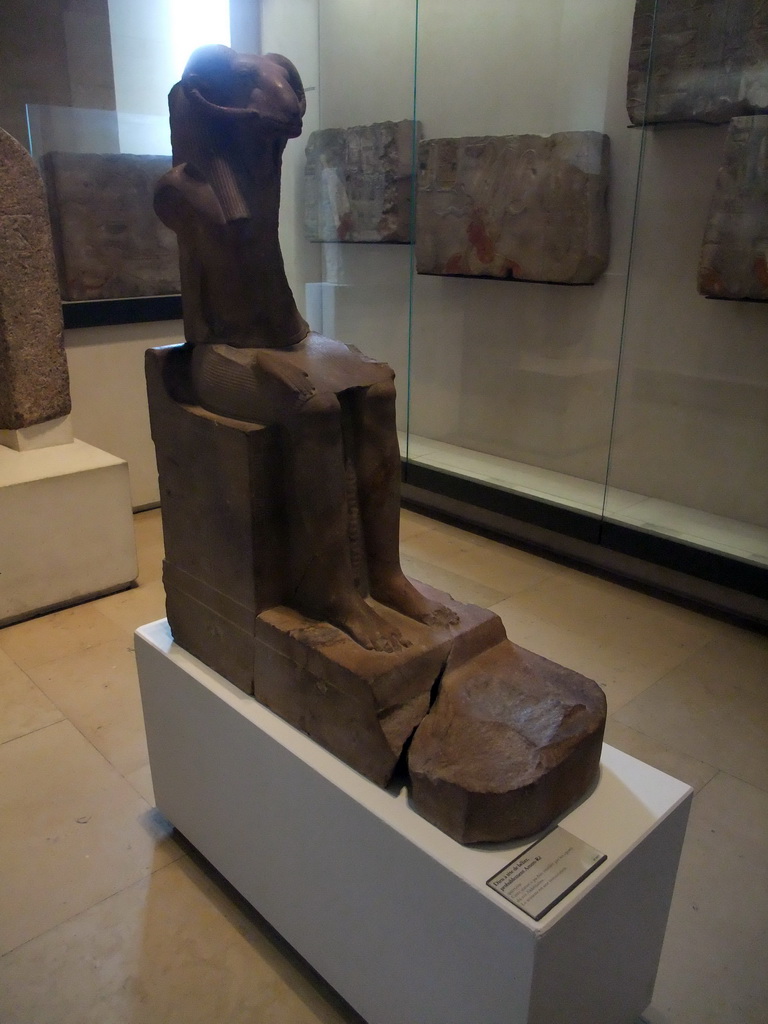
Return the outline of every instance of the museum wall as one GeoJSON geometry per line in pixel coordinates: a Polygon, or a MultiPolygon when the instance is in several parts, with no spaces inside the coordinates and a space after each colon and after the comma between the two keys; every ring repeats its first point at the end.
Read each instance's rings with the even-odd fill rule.
{"type": "Polygon", "coordinates": [[[620,501],[623,489],[765,527],[768,523],[768,308],[765,303],[712,300],[698,294],[696,276],[701,244],[727,127],[684,126],[660,128],[647,133],[641,180],[609,478],[608,509],[620,501]]]}
{"type": "Polygon", "coordinates": [[[110,110],[115,109],[107,0],[3,0],[0,26],[0,125],[23,145],[28,146],[26,104],[37,104],[86,107],[110,110]]]}

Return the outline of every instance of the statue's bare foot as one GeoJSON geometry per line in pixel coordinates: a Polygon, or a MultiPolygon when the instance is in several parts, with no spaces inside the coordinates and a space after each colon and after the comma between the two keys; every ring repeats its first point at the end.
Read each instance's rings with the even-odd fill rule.
{"type": "Polygon", "coordinates": [[[410,646],[411,642],[402,636],[400,632],[372,609],[360,596],[343,608],[336,611],[330,609],[327,614],[328,620],[346,633],[365,649],[388,653],[393,653],[410,646]]]}
{"type": "Polygon", "coordinates": [[[388,574],[377,581],[371,580],[371,596],[381,603],[398,611],[411,618],[431,626],[444,627],[455,625],[460,621],[457,613],[439,602],[429,599],[419,592],[401,571],[388,574]]]}

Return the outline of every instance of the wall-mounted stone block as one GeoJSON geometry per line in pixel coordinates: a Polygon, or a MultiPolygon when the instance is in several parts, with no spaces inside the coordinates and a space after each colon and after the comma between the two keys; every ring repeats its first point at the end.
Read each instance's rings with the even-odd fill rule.
{"type": "Polygon", "coordinates": [[[704,236],[698,274],[698,289],[704,296],[717,298],[768,301],[768,167],[766,156],[768,149],[768,115],[735,118],[731,123],[726,140],[723,162],[717,177],[709,217],[704,236]]]}
{"type": "Polygon", "coordinates": [[[627,104],[630,120],[635,125],[674,122],[725,123],[733,117],[768,110],[768,3],[763,0],[636,0],[627,84],[627,104]]]}
{"type": "MultiPolygon", "coordinates": [[[[310,134],[306,150],[305,193],[305,225],[307,238],[312,241],[408,243],[411,236],[411,202],[414,156],[414,124],[410,119],[341,129],[324,129],[310,134]]],[[[421,125],[416,122],[417,142],[421,137],[421,125]]]]}
{"type": "Polygon", "coordinates": [[[420,144],[416,253],[417,271],[423,274],[476,276],[567,284],[592,284],[606,268],[609,256],[609,224],[607,202],[609,174],[609,138],[598,132],[560,132],[547,137],[531,135],[434,139],[420,144]]]}
{"type": "Polygon", "coordinates": [[[176,238],[154,215],[153,193],[156,182],[172,165],[169,157],[149,155],[117,154],[87,154],[54,152],[46,154],[41,162],[47,187],[62,298],[69,300],[88,300],[178,293],[180,289],[176,238]]]}

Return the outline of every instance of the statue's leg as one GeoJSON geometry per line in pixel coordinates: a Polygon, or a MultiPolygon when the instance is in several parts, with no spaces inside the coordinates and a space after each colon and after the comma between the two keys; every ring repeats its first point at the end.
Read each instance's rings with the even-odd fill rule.
{"type": "Polygon", "coordinates": [[[290,555],[292,578],[296,583],[294,592],[287,603],[315,618],[328,621],[345,631],[363,647],[381,651],[398,651],[404,644],[399,633],[367,604],[355,586],[349,539],[347,498],[340,404],[334,394],[315,394],[282,423],[286,445],[286,501],[290,526],[290,555]]]}
{"type": "Polygon", "coordinates": [[[401,569],[399,549],[400,496],[400,456],[396,430],[394,382],[388,381],[348,392],[354,407],[356,459],[359,505],[367,553],[367,563],[370,593],[376,600],[410,617],[431,625],[445,625],[458,621],[457,615],[443,605],[426,598],[413,586],[401,569]]]}

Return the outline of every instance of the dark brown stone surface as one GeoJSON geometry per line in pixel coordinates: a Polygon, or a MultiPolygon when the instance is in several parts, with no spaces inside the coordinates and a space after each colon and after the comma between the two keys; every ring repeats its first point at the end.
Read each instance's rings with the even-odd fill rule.
{"type": "Polygon", "coordinates": [[[0,429],[17,430],[66,415],[70,410],[69,380],[63,344],[63,324],[44,188],[36,167],[28,153],[7,133],[0,129],[0,429]]]}
{"type": "Polygon", "coordinates": [[[180,289],[177,246],[174,234],[153,215],[152,200],[156,182],[170,168],[170,159],[162,156],[122,154],[87,154],[54,152],[46,154],[41,162],[48,195],[62,297],[67,300],[87,300],[178,293],[180,289]]]}
{"type": "Polygon", "coordinates": [[[530,135],[427,140],[420,145],[416,243],[417,271],[423,274],[477,276],[568,284],[594,283],[607,265],[609,254],[609,226],[607,200],[609,173],[609,138],[597,132],[564,132],[545,137],[530,135]]]}
{"type": "Polygon", "coordinates": [[[406,742],[429,710],[431,691],[444,666],[455,638],[485,633],[494,614],[480,608],[455,602],[447,595],[414,581],[422,594],[455,610],[458,621],[450,626],[430,627],[374,602],[377,613],[395,626],[408,645],[395,652],[365,650],[340,629],[305,617],[290,608],[280,607],[263,612],[256,621],[255,697],[375,783],[386,786],[406,742]]]}
{"type": "Polygon", "coordinates": [[[636,0],[628,74],[627,97],[628,113],[633,124],[675,122],[725,123],[732,117],[768,110],[768,2],[764,0],[636,0]]]}
{"type": "MultiPolygon", "coordinates": [[[[313,241],[372,242],[410,242],[411,201],[414,157],[414,124],[409,119],[348,128],[318,130],[310,135],[306,149],[305,192],[305,226],[307,238],[313,241]]],[[[421,124],[416,123],[417,143],[422,135],[421,124]]]]}
{"type": "Polygon", "coordinates": [[[768,170],[766,155],[768,148],[768,115],[735,118],[731,123],[726,140],[722,166],[718,174],[702,246],[698,275],[698,288],[703,295],[714,298],[768,301],[768,170]]]}
{"type": "Polygon", "coordinates": [[[546,827],[586,793],[598,776],[606,709],[604,693],[595,682],[504,640],[466,659],[459,646],[448,662],[435,704],[416,732],[408,754],[413,806],[420,814],[459,842],[504,841],[530,835],[546,827]]]}

